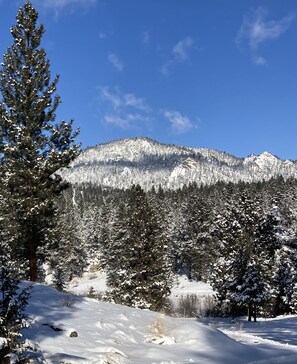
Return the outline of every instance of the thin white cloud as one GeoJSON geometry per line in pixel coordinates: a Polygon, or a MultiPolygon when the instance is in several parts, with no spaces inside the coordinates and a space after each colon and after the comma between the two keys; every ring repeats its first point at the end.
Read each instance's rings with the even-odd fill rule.
{"type": "Polygon", "coordinates": [[[171,60],[166,63],[162,65],[161,69],[161,73],[165,76],[167,76],[169,74],[169,70],[171,66],[172,65],[175,63],[171,60]]]}
{"type": "Polygon", "coordinates": [[[103,117],[104,122],[108,124],[117,126],[123,129],[129,129],[136,123],[141,122],[145,119],[143,119],[143,115],[135,113],[117,114],[112,113],[108,113],[103,117]]]}
{"type": "Polygon", "coordinates": [[[150,43],[150,38],[151,40],[150,34],[147,32],[143,32],[141,35],[141,40],[143,44],[147,44],[150,43]]]}
{"type": "Polygon", "coordinates": [[[118,72],[122,72],[124,68],[124,64],[122,62],[118,57],[117,55],[113,53],[109,53],[108,56],[108,60],[114,67],[118,72]]]}
{"type": "Polygon", "coordinates": [[[184,62],[189,61],[190,57],[189,56],[189,52],[194,44],[194,42],[192,38],[190,37],[186,37],[186,38],[182,40],[175,44],[172,51],[176,60],[179,62],[184,62]]]}
{"type": "Polygon", "coordinates": [[[101,96],[103,100],[109,102],[111,105],[113,109],[118,109],[122,107],[124,105],[122,97],[119,93],[120,92],[111,92],[109,88],[107,87],[103,87],[99,90],[101,90],[101,96]]]}
{"type": "Polygon", "coordinates": [[[186,116],[175,110],[170,109],[154,110],[150,107],[145,99],[141,97],[139,97],[132,93],[123,93],[118,87],[114,88],[105,86],[100,88],[100,95],[101,101],[106,105],[106,112],[102,119],[103,123],[107,125],[112,125],[124,129],[132,129],[145,126],[150,128],[152,123],[158,116],[162,115],[169,121],[170,129],[177,134],[182,134],[187,132],[196,127],[196,125],[186,116]]]}
{"type": "Polygon", "coordinates": [[[172,55],[170,59],[165,63],[161,66],[161,71],[164,75],[168,75],[169,71],[171,67],[178,63],[181,63],[190,62],[190,52],[193,48],[195,44],[194,40],[190,37],[186,37],[175,44],[172,49],[172,55]]]}
{"type": "Polygon", "coordinates": [[[98,34],[99,39],[102,40],[103,40],[112,36],[113,35],[113,31],[111,30],[100,30],[98,34]]]}
{"type": "Polygon", "coordinates": [[[259,65],[266,65],[267,63],[266,59],[260,56],[255,56],[254,58],[253,56],[252,62],[253,60],[254,64],[259,65]]]}
{"type": "Polygon", "coordinates": [[[77,5],[87,7],[97,4],[97,0],[34,0],[34,3],[38,4],[40,7],[58,10],[59,9],[61,9],[70,5],[77,5]]]}
{"type": "Polygon", "coordinates": [[[172,130],[176,133],[179,134],[185,133],[187,132],[194,127],[194,126],[188,117],[183,115],[177,111],[171,110],[164,110],[163,113],[164,117],[170,122],[172,130]]]}
{"type": "Polygon", "coordinates": [[[124,93],[119,90],[119,88],[115,88],[115,90],[111,91],[110,87],[103,87],[99,89],[101,90],[101,96],[103,100],[107,101],[112,105],[113,109],[116,109],[130,107],[143,111],[149,111],[150,109],[147,103],[144,98],[141,98],[136,96],[132,93],[124,93]]]}
{"type": "Polygon", "coordinates": [[[143,98],[139,98],[137,97],[133,94],[129,93],[124,95],[123,96],[125,103],[126,106],[131,106],[137,109],[144,111],[149,111],[149,108],[147,104],[143,98]]]}
{"type": "Polygon", "coordinates": [[[236,38],[236,42],[239,47],[243,47],[247,46],[249,50],[252,54],[252,59],[255,64],[262,65],[267,63],[267,60],[260,56],[256,55],[261,45],[268,41],[277,40],[282,34],[286,32],[295,18],[295,14],[290,14],[278,20],[267,20],[268,13],[266,9],[262,7],[258,7],[257,9],[253,9],[248,13],[244,16],[242,24],[236,38]]]}
{"type": "Polygon", "coordinates": [[[147,103],[145,99],[138,97],[132,93],[123,93],[117,88],[113,90],[109,87],[100,87],[101,94],[101,98],[107,105],[110,110],[104,115],[103,120],[106,124],[114,125],[124,129],[134,128],[136,126],[140,124],[147,123],[151,120],[152,116],[151,110],[147,103]]]}
{"type": "Polygon", "coordinates": [[[108,36],[107,35],[105,32],[101,31],[99,33],[99,39],[104,39],[108,36]]]}

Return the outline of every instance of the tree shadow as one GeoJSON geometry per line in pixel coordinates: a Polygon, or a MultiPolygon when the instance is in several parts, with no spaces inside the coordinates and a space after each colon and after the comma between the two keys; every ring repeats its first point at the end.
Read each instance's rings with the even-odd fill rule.
{"type": "MultiPolygon", "coordinates": [[[[55,288],[37,283],[32,284],[29,302],[25,312],[28,317],[28,321],[31,328],[22,330],[23,339],[28,339],[39,342],[46,338],[53,338],[59,336],[65,335],[65,333],[69,328],[65,326],[63,322],[67,319],[73,316],[73,315],[78,309],[76,304],[84,301],[85,297],[76,296],[62,292],[57,291],[55,288]]],[[[30,282],[23,282],[22,286],[30,285],[30,282]]]]}
{"type": "Polygon", "coordinates": [[[283,318],[271,320],[263,321],[259,321],[255,323],[243,323],[244,330],[255,335],[260,337],[264,339],[276,341],[279,343],[284,344],[295,345],[297,350],[297,317],[286,317],[288,318],[283,318]]]}

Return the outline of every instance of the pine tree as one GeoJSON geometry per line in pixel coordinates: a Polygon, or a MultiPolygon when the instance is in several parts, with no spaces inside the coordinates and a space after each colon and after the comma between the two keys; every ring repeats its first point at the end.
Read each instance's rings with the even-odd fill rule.
{"type": "Polygon", "coordinates": [[[233,299],[240,305],[247,306],[248,310],[248,321],[251,321],[252,315],[256,322],[257,312],[257,308],[264,303],[263,302],[267,300],[269,296],[268,289],[269,286],[263,277],[260,266],[253,259],[245,266],[244,273],[241,279],[241,284],[237,284],[234,290],[234,295],[233,299]]]}
{"type": "Polygon", "coordinates": [[[104,269],[106,268],[108,260],[108,254],[110,246],[110,238],[111,222],[113,217],[114,217],[113,213],[115,212],[113,208],[105,203],[102,207],[100,217],[100,226],[96,227],[98,228],[98,230],[99,250],[97,252],[97,256],[99,267],[99,268],[104,269]]]}
{"type": "Polygon", "coordinates": [[[99,230],[100,224],[99,220],[100,216],[98,206],[91,202],[88,206],[86,206],[81,215],[79,221],[77,221],[75,229],[81,245],[85,252],[85,266],[91,266],[95,260],[99,258],[100,251],[99,240],[99,230]]]}
{"type": "Polygon", "coordinates": [[[138,186],[134,186],[129,192],[128,202],[126,209],[122,208],[119,212],[118,219],[113,228],[114,233],[111,237],[110,250],[110,257],[108,265],[108,276],[107,283],[111,290],[111,294],[115,302],[141,308],[148,308],[154,310],[159,310],[165,304],[165,299],[170,292],[170,272],[165,257],[165,247],[164,242],[156,213],[152,208],[144,191],[138,186]]]}
{"type": "Polygon", "coordinates": [[[10,263],[9,255],[0,248],[0,328],[0,342],[3,342],[0,346],[0,362],[4,361],[5,356],[12,352],[16,353],[20,351],[21,343],[17,341],[21,335],[20,330],[26,326],[26,316],[24,311],[28,301],[30,293],[30,288],[23,289],[18,293],[18,281],[13,278],[12,277],[14,273],[10,263]]]}
{"type": "Polygon", "coordinates": [[[49,247],[45,246],[51,251],[46,260],[48,262],[53,274],[53,283],[57,289],[61,290],[65,287],[66,283],[70,281],[74,275],[81,276],[87,265],[87,263],[85,247],[81,238],[80,226],[77,212],[74,207],[70,208],[69,206],[63,206],[63,210],[59,215],[59,220],[57,224],[55,237],[53,236],[49,247]]]}
{"type": "Polygon", "coordinates": [[[296,293],[294,297],[294,295],[296,288],[297,279],[296,248],[284,246],[277,251],[276,250],[274,263],[271,270],[272,296],[270,302],[270,315],[275,316],[284,314],[288,314],[296,311],[296,293]]]}
{"type": "Polygon", "coordinates": [[[182,255],[188,275],[188,279],[207,280],[209,276],[209,270],[212,265],[213,247],[211,243],[211,211],[206,199],[202,194],[204,190],[200,189],[200,195],[196,186],[192,186],[187,195],[187,204],[184,212],[185,218],[185,236],[186,238],[183,243],[183,250],[182,255]]]}
{"type": "Polygon", "coordinates": [[[65,167],[78,155],[79,145],[75,144],[77,133],[72,131],[72,122],[65,122],[55,123],[56,110],[60,102],[59,96],[54,95],[59,78],[57,75],[51,82],[50,65],[45,52],[40,46],[44,29],[43,25],[37,25],[38,14],[30,2],[26,1],[25,5],[20,8],[16,18],[17,24],[10,29],[14,40],[5,54],[0,75],[0,89],[2,96],[0,103],[0,137],[1,183],[5,191],[5,203],[6,209],[2,213],[3,218],[17,227],[17,234],[11,236],[13,243],[10,248],[25,257],[28,263],[30,272],[29,276],[32,281],[37,280],[37,258],[38,248],[50,239],[50,229],[54,227],[55,209],[54,199],[62,191],[63,183],[57,173],[61,168],[65,167]]]}
{"type": "MultiPolygon", "coordinates": [[[[164,220],[166,220],[167,224],[167,229],[168,251],[168,255],[171,262],[173,272],[178,273],[184,272],[184,257],[183,250],[184,244],[183,244],[186,240],[185,224],[186,217],[183,213],[183,210],[180,205],[176,200],[172,198],[170,202],[167,214],[164,220]]],[[[174,195],[178,194],[176,192],[174,195]]]]}
{"type": "Polygon", "coordinates": [[[131,281],[129,281],[127,271],[130,270],[129,264],[130,254],[131,254],[130,249],[131,242],[129,242],[129,236],[127,227],[128,219],[126,212],[127,208],[126,204],[122,201],[118,205],[113,219],[110,224],[109,238],[109,242],[107,250],[107,285],[110,290],[110,298],[115,302],[121,304],[131,304],[129,296],[129,292],[131,284],[131,281]]]}
{"type": "MultiPolygon", "coordinates": [[[[235,314],[240,314],[244,302],[243,297],[240,293],[241,289],[249,290],[248,286],[254,278],[253,285],[260,285],[264,278],[261,274],[262,270],[258,269],[256,273],[251,271],[252,263],[258,255],[259,252],[257,248],[258,245],[257,234],[260,222],[261,211],[258,200],[253,192],[243,185],[239,187],[235,194],[231,194],[225,210],[222,215],[217,215],[217,221],[218,233],[216,238],[219,242],[221,256],[213,267],[212,280],[213,287],[218,291],[218,302],[225,312],[235,314]]],[[[248,308],[252,308],[249,304],[257,293],[251,291],[251,296],[246,295],[245,297],[248,308]]],[[[260,264],[258,258],[256,263],[260,264]]],[[[261,256],[264,261],[265,256],[261,256]]]]}

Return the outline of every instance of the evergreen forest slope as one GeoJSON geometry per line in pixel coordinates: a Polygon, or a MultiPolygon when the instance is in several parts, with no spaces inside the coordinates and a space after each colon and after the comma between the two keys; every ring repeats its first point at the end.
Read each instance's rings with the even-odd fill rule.
{"type": "Polygon", "coordinates": [[[143,189],[148,190],[153,186],[157,187],[161,185],[164,189],[177,189],[194,182],[198,185],[207,184],[213,184],[219,181],[239,183],[239,181],[252,182],[266,180],[280,176],[286,178],[297,177],[297,161],[282,160],[266,152],[259,155],[251,155],[245,158],[238,158],[227,153],[205,148],[193,148],[159,143],[148,138],[141,137],[114,141],[84,150],[75,160],[68,169],[64,169],[61,173],[64,178],[72,184],[90,183],[106,187],[125,189],[134,184],[139,184],[143,189]]]}

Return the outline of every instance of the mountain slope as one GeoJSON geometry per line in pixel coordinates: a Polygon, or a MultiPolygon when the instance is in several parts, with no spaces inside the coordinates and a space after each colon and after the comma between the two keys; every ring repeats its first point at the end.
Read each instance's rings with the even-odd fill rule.
{"type": "Polygon", "coordinates": [[[285,178],[291,177],[297,177],[297,162],[282,160],[266,152],[258,156],[252,155],[244,159],[235,157],[226,153],[204,148],[193,148],[162,144],[147,138],[134,138],[115,141],[87,149],[71,164],[70,168],[62,171],[62,176],[72,184],[79,184],[87,182],[113,188],[126,188],[134,184],[139,184],[145,189],[160,185],[167,189],[176,189],[192,182],[199,184],[210,184],[220,181],[233,182],[244,181],[249,182],[268,179],[281,175],[285,178]]]}

